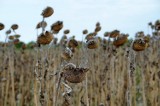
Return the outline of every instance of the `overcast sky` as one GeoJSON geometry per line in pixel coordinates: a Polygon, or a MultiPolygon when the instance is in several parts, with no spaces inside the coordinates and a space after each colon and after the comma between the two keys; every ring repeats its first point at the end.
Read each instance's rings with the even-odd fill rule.
{"type": "MultiPolygon", "coordinates": [[[[32,41],[36,41],[36,32],[35,28],[37,23],[42,20],[42,16],[40,15],[42,11],[45,7],[50,6],[54,8],[55,12],[52,16],[46,19],[48,25],[47,29],[49,30],[51,24],[58,20],[60,20],[64,22],[64,28],[62,29],[70,29],[71,31],[72,32],[68,35],[71,36],[75,34],[77,39],[81,39],[82,31],[83,29],[87,29],[91,32],[95,29],[95,24],[98,20],[101,23],[102,29],[100,33],[97,35],[102,36],[103,36],[104,32],[107,31],[111,31],[115,29],[117,29],[124,33],[129,33],[131,37],[132,36],[138,31],[139,31],[143,30],[147,35],[148,31],[147,24],[151,21],[153,22],[158,19],[160,19],[160,5],[160,0],[0,0],[0,22],[4,23],[5,24],[5,28],[4,30],[0,32],[0,40],[4,40],[5,36],[5,31],[9,29],[12,24],[17,23],[19,26],[19,30],[18,28],[17,33],[23,35],[20,39],[26,42],[32,41]]],[[[63,34],[63,30],[61,30],[61,32],[57,35],[55,36],[59,36],[59,39],[63,34]]]]}

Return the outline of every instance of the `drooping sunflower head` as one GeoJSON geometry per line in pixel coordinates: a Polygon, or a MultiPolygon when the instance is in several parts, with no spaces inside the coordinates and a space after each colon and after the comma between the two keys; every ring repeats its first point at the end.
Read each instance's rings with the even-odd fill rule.
{"type": "Polygon", "coordinates": [[[49,17],[54,13],[54,9],[53,8],[48,6],[49,7],[47,7],[42,11],[41,15],[45,18],[49,17]]]}

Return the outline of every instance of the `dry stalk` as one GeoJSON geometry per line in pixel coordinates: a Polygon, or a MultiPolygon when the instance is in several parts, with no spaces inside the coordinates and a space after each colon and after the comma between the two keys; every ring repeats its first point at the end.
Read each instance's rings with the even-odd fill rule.
{"type": "Polygon", "coordinates": [[[132,89],[131,89],[134,84],[134,78],[135,64],[135,53],[132,49],[133,44],[133,40],[131,44],[128,53],[129,51],[128,62],[129,60],[128,73],[128,80],[130,81],[128,81],[127,96],[127,106],[131,106],[132,104],[132,89]]]}

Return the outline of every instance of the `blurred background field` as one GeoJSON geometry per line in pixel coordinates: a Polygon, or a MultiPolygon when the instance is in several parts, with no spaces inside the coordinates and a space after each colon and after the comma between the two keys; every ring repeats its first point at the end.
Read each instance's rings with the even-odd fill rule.
{"type": "Polygon", "coordinates": [[[158,11],[160,8],[157,0],[147,1],[140,0],[136,1],[123,0],[123,3],[117,0],[111,1],[107,0],[97,1],[84,0],[76,2],[72,0],[64,1],[63,6],[60,1],[42,1],[38,2],[38,0],[21,2],[21,0],[14,2],[2,1],[0,12],[1,12],[0,29],[0,106],[160,106],[160,27],[160,23],[158,11]],[[33,8],[22,8],[31,6],[33,8]],[[33,9],[36,5],[37,9],[33,9]]]}

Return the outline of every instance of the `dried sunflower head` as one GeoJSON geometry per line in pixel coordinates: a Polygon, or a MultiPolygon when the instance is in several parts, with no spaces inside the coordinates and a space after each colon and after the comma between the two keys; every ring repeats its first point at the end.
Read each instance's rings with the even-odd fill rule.
{"type": "Polygon", "coordinates": [[[22,36],[18,34],[17,34],[13,36],[16,38],[20,38],[22,36]]]}
{"type": "Polygon", "coordinates": [[[41,15],[45,18],[49,17],[54,13],[54,9],[53,8],[48,6],[49,7],[47,7],[42,11],[41,15]]]}
{"type": "Polygon", "coordinates": [[[95,34],[94,33],[90,33],[88,34],[87,34],[85,38],[87,41],[94,38],[95,34]]]}
{"type": "Polygon", "coordinates": [[[99,27],[100,26],[100,22],[97,22],[96,25],[96,27],[99,27]]]}
{"type": "Polygon", "coordinates": [[[142,39],[136,39],[133,43],[133,47],[132,45],[133,50],[137,51],[141,51],[145,50],[146,46],[147,43],[142,39]]]}
{"type": "Polygon", "coordinates": [[[6,33],[7,35],[11,33],[11,30],[7,30],[6,33]]]}
{"type": "Polygon", "coordinates": [[[114,30],[109,34],[110,36],[110,38],[115,38],[120,35],[120,31],[118,30],[114,30]]]}
{"type": "Polygon", "coordinates": [[[104,35],[104,37],[109,37],[110,36],[110,32],[105,32],[104,35]]]}
{"type": "Polygon", "coordinates": [[[158,25],[154,28],[157,30],[160,30],[160,25],[158,25]]]}
{"type": "Polygon", "coordinates": [[[122,34],[120,35],[113,41],[113,45],[117,47],[121,46],[122,45],[128,41],[128,35],[126,34],[122,34]]]}
{"type": "Polygon", "coordinates": [[[5,27],[6,26],[2,23],[0,23],[0,30],[3,30],[5,27]]]}
{"type": "Polygon", "coordinates": [[[65,31],[64,29],[64,34],[69,34],[70,32],[69,28],[68,30],[67,28],[65,31]]]}
{"type": "Polygon", "coordinates": [[[82,33],[84,34],[87,34],[88,32],[88,30],[86,29],[85,30],[84,29],[82,33]]]}
{"type": "Polygon", "coordinates": [[[97,26],[95,29],[95,32],[99,32],[101,30],[101,26],[97,26]]]}
{"type": "Polygon", "coordinates": [[[153,34],[152,32],[153,36],[158,36],[158,32],[153,32],[153,34]]]}
{"type": "Polygon", "coordinates": [[[9,40],[14,40],[15,37],[11,35],[7,38],[9,38],[9,40]]]}
{"type": "Polygon", "coordinates": [[[77,66],[72,63],[68,63],[67,66],[66,64],[63,70],[63,74],[62,75],[64,79],[71,83],[79,83],[81,82],[85,79],[86,73],[87,72],[90,70],[87,68],[79,67],[75,67],[77,66]]]}
{"type": "Polygon", "coordinates": [[[68,47],[70,48],[74,48],[78,47],[78,41],[73,38],[72,38],[68,40],[68,47]]]}
{"type": "Polygon", "coordinates": [[[19,43],[21,41],[18,39],[14,39],[13,43],[15,44],[15,45],[19,43]]]}
{"type": "Polygon", "coordinates": [[[36,29],[43,28],[45,28],[47,26],[47,22],[45,21],[41,21],[43,22],[39,22],[36,27],[36,29]]]}
{"type": "Polygon", "coordinates": [[[58,21],[56,22],[51,25],[51,29],[52,33],[56,33],[55,34],[59,33],[59,32],[63,27],[63,22],[62,21],[58,21]]]}
{"type": "Polygon", "coordinates": [[[17,25],[19,24],[13,24],[11,27],[12,30],[17,30],[19,26],[17,25]]]}
{"type": "Polygon", "coordinates": [[[53,39],[53,35],[48,31],[46,31],[44,35],[44,33],[41,33],[37,40],[37,43],[40,44],[45,45],[50,43],[53,39]]]}
{"type": "Polygon", "coordinates": [[[140,32],[137,32],[135,37],[138,38],[143,38],[145,35],[143,31],[138,31],[140,32]]]}
{"type": "Polygon", "coordinates": [[[90,49],[94,49],[98,48],[98,42],[99,44],[98,39],[99,38],[94,38],[87,41],[87,48],[90,49]]]}
{"type": "Polygon", "coordinates": [[[152,22],[149,22],[148,24],[149,26],[153,25],[152,22]]]}
{"type": "Polygon", "coordinates": [[[73,55],[72,51],[68,48],[65,48],[65,49],[61,55],[62,59],[66,60],[70,60],[73,56],[73,55]]]}
{"type": "Polygon", "coordinates": [[[149,43],[150,39],[150,37],[148,36],[144,36],[143,38],[146,43],[149,43]]]}
{"type": "Polygon", "coordinates": [[[155,30],[160,30],[160,20],[157,20],[155,23],[155,30]]]}
{"type": "Polygon", "coordinates": [[[160,20],[158,20],[155,22],[155,26],[156,25],[160,24],[160,20]]]}

